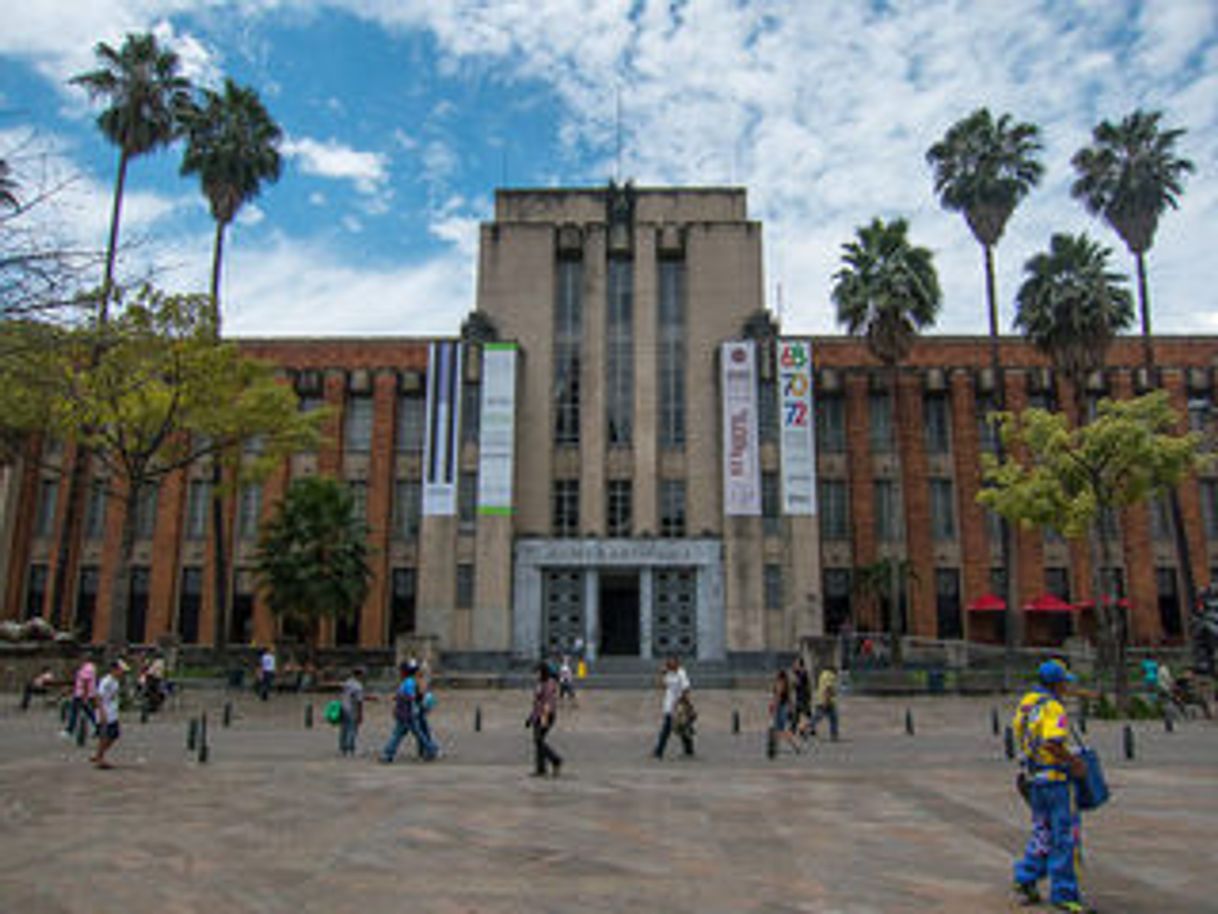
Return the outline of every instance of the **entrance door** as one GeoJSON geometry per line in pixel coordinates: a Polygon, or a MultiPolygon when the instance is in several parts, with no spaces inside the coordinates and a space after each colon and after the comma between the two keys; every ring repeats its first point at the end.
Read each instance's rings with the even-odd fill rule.
{"type": "Polygon", "coordinates": [[[600,650],[601,655],[638,656],[640,652],[639,606],[639,578],[637,573],[602,573],[600,577],[599,598],[600,650]]]}

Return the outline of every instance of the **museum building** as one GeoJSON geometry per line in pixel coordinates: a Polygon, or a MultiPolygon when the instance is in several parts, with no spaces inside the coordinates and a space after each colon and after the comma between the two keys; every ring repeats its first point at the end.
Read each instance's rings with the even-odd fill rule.
{"type": "MultiPolygon", "coordinates": [[[[244,339],[242,351],[278,365],[306,411],[326,404],[333,413],[317,452],[293,454],[265,483],[238,487],[227,496],[223,540],[229,577],[223,630],[229,643],[267,643],[283,634],[257,589],[251,568],[259,529],[293,478],[322,473],[345,481],[367,526],[374,572],[369,596],[357,617],[323,627],[324,643],[380,649],[402,636],[430,638],[448,656],[495,663],[583,646],[591,656],[657,657],[674,651],[710,661],[793,649],[803,635],[883,629],[884,608],[856,585],[865,570],[888,558],[909,563],[899,607],[904,632],[934,638],[1002,639],[1004,584],[998,519],[977,505],[981,455],[996,445],[987,417],[1003,384],[1007,408],[1068,406],[1073,396],[1040,354],[1018,337],[1000,340],[1001,376],[994,376],[988,337],[924,336],[903,365],[895,393],[861,339],[787,336],[765,308],[761,224],[748,218],[745,190],[734,188],[639,188],[498,190],[493,221],[481,226],[476,303],[453,338],[244,339]]],[[[70,466],[72,446],[48,447],[0,473],[0,617],[46,616],[95,640],[105,638],[122,507],[97,484],[82,486],[79,527],[62,570],[56,567],[67,483],[51,466],[70,466]]],[[[211,466],[201,463],[140,498],[127,641],[212,642],[211,466]]],[[[1179,642],[1186,612],[1169,511],[1159,502],[1127,510],[1100,526],[1124,560],[1103,575],[1127,607],[1135,642],[1179,642]]],[[[1073,628],[1086,631],[1092,590],[1088,550],[1047,530],[1019,530],[1015,537],[1018,632],[1029,643],[1051,643],[1073,628]]],[[[1087,398],[1128,397],[1161,384],[1192,428],[1209,433],[1218,337],[1158,337],[1154,342],[1157,378],[1143,369],[1141,341],[1124,337],[1111,348],[1107,369],[1088,380],[1087,398]]],[[[1218,564],[1218,476],[1208,473],[1181,486],[1181,508],[1197,585],[1205,584],[1218,564]]]]}

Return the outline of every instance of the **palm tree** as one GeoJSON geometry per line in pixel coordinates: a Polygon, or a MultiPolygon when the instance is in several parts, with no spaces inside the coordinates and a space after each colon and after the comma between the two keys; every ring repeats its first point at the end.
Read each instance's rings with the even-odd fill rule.
{"type": "Polygon", "coordinates": [[[1117,125],[1104,121],[1093,129],[1093,144],[1078,151],[1071,161],[1078,175],[1071,192],[1094,215],[1102,217],[1120,236],[1136,260],[1145,363],[1147,368],[1153,367],[1149,298],[1145,267],[1145,254],[1152,246],[1159,219],[1168,207],[1177,208],[1185,174],[1195,171],[1193,163],[1176,155],[1173,148],[1186,131],[1182,129],[1160,130],[1161,112],[1146,112],[1138,109],[1117,125]]]}
{"type": "Polygon", "coordinates": [[[242,205],[258,195],[264,182],[277,182],[281,172],[281,159],[278,148],[283,133],[267,112],[255,90],[238,85],[226,78],[223,94],[204,89],[202,105],[192,109],[187,117],[187,144],[181,168],[182,175],[197,174],[216,224],[211,285],[217,336],[220,328],[219,294],[224,237],[227,228],[242,205]]]}
{"type": "Polygon", "coordinates": [[[102,41],[94,48],[101,67],[74,77],[70,82],[84,87],[92,98],[106,97],[110,104],[98,117],[97,123],[103,134],[119,148],[119,160],[98,319],[100,325],[106,324],[113,277],[123,193],[129,160],[170,144],[181,133],[181,116],[189,102],[189,82],[179,74],[179,61],[176,53],[161,48],[152,34],[129,34],[119,51],[102,41]]]}
{"type": "MultiPolygon", "coordinates": [[[[931,253],[928,249],[912,245],[907,237],[908,223],[902,218],[887,223],[876,217],[870,225],[857,228],[856,239],[843,245],[842,266],[835,275],[832,296],[837,308],[837,321],[853,336],[865,336],[868,349],[887,368],[895,427],[900,427],[898,385],[899,365],[907,356],[919,332],[934,325],[941,303],[941,292],[931,253]]],[[[897,620],[897,599],[889,600],[889,628],[894,644],[894,663],[899,661],[899,634],[897,620]]],[[[896,563],[892,563],[892,595],[900,594],[896,563]]],[[[898,487],[902,478],[898,447],[895,451],[898,487]]]]}
{"type": "Polygon", "coordinates": [[[15,210],[19,209],[20,204],[16,193],[18,185],[11,175],[11,169],[7,161],[0,159],[0,207],[15,210]]]}

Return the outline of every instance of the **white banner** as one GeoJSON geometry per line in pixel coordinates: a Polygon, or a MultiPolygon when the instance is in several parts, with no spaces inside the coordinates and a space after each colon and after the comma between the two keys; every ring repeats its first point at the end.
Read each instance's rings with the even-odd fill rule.
{"type": "Polygon", "coordinates": [[[728,342],[721,345],[721,385],[723,404],[724,514],[730,516],[759,516],[761,512],[761,491],[758,440],[758,421],[755,346],[753,342],[728,342]]]}
{"type": "Polygon", "coordinates": [[[422,513],[426,516],[456,515],[456,491],[458,479],[461,365],[461,345],[456,342],[436,342],[430,344],[427,378],[427,423],[425,445],[422,513]]]}
{"type": "Polygon", "coordinates": [[[776,373],[779,385],[781,471],[783,512],[788,515],[816,515],[816,468],[813,419],[811,346],[808,341],[780,339],[776,349],[776,373]]]}
{"type": "Polygon", "coordinates": [[[479,453],[478,510],[479,515],[505,516],[512,514],[513,469],[514,461],[514,432],[517,348],[515,343],[485,343],[483,349],[479,453]]]}

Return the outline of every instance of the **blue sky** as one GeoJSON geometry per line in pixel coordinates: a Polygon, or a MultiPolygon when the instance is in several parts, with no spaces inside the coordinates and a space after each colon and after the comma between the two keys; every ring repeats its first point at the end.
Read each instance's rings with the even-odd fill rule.
{"type": "MultiPolygon", "coordinates": [[[[473,0],[88,0],[28,0],[6,14],[0,41],[0,149],[27,188],[67,179],[68,186],[31,218],[77,245],[103,246],[116,156],[93,126],[97,110],[67,79],[91,67],[95,42],[120,43],[127,32],[151,30],[180,54],[191,78],[211,86],[226,75],[257,89],[285,132],[283,178],[243,211],[229,237],[223,297],[227,332],[243,335],[453,334],[474,302],[477,223],[490,218],[495,187],[599,185],[617,172],[617,104],[622,110],[622,175],[643,184],[737,184],[749,189],[751,214],[765,223],[767,301],[791,332],[835,333],[829,290],[842,243],[874,216],[909,218],[913,240],[934,250],[946,298],[938,333],[985,333],[979,250],[960,217],[938,208],[923,155],[950,124],[980,105],[1040,124],[1045,136],[1046,179],[1014,217],[998,250],[1001,321],[1008,326],[1022,266],[1057,231],[1087,231],[1113,248],[1114,266],[1133,272],[1122,243],[1069,198],[1070,157],[1101,118],[1118,119],[1138,107],[1164,110],[1166,124],[1189,128],[1181,150],[1197,164],[1179,211],[1166,215],[1149,258],[1155,328],[1170,333],[1218,332],[1218,258],[1211,256],[1218,208],[1218,9],[1210,0],[1135,3],[1116,0],[823,2],[473,0]]],[[[177,177],[180,148],[134,162],[130,173],[120,273],[183,289],[205,288],[211,248],[211,222],[194,182],[177,177]]]]}

